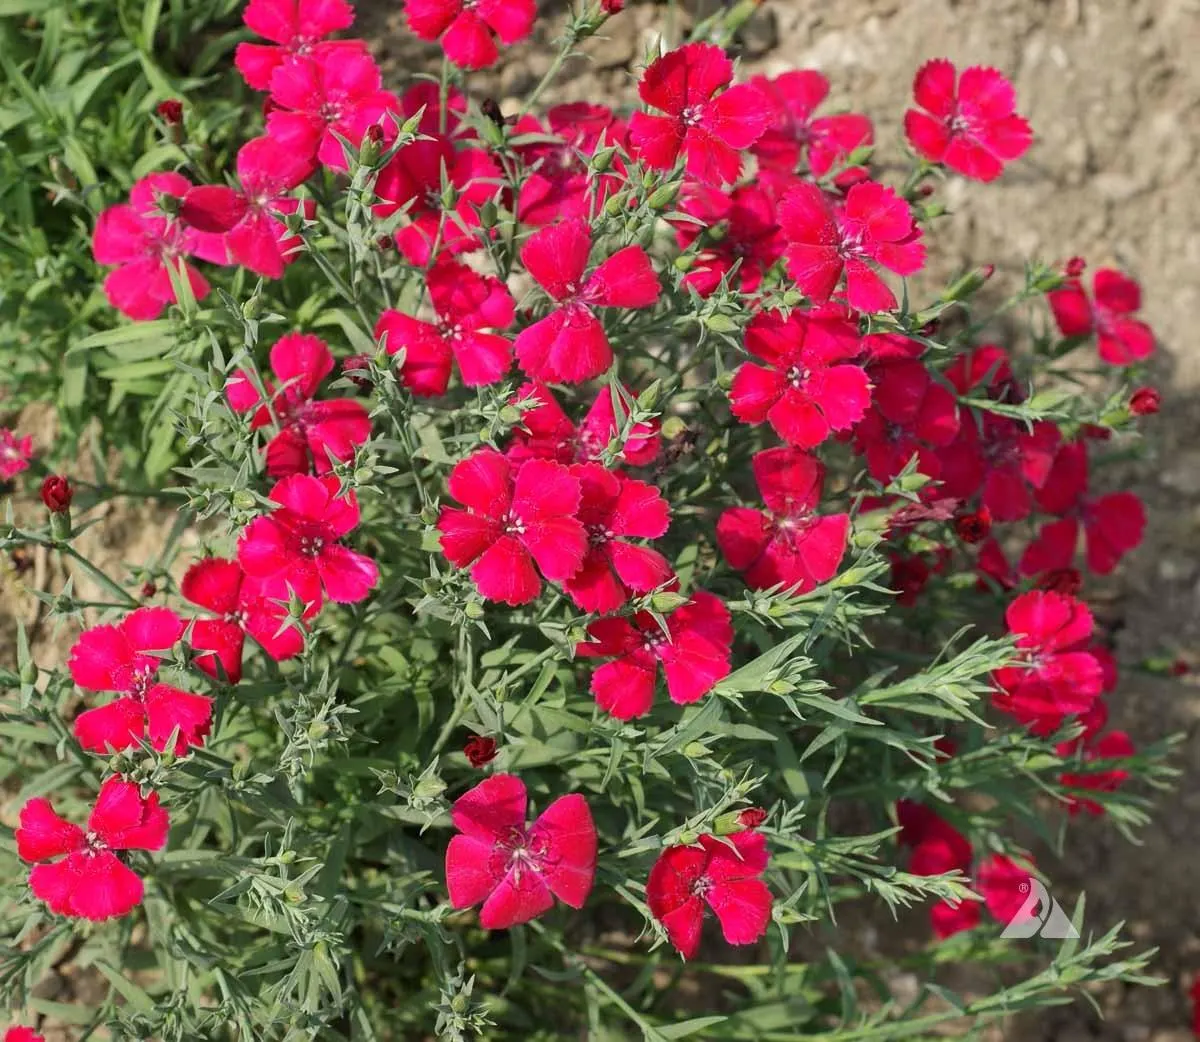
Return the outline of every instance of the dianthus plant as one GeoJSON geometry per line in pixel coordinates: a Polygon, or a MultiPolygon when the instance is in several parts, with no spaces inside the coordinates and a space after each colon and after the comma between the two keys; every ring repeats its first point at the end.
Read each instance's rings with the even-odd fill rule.
{"type": "Polygon", "coordinates": [[[109,302],[131,320],[89,346],[129,362],[163,351],[177,389],[169,410],[191,464],[179,471],[178,520],[159,559],[105,576],[75,547],[100,488],[47,479],[45,526],[9,530],[4,544],[48,546],[75,578],[47,604],[78,635],[65,662],[35,661],[24,643],[4,738],[20,796],[5,871],[12,950],[1,983],[35,1030],[40,978],[65,957],[101,980],[103,1000],[71,1013],[88,1037],[194,1039],[896,1039],[1062,1001],[1064,988],[1142,976],[1146,960],[1059,891],[1081,939],[1000,937],[1040,911],[1027,898],[1071,820],[1127,831],[1145,822],[1143,785],[1166,776],[1158,757],[1105,724],[1118,667],[1087,593],[1142,540],[1143,504],[1102,476],[1159,401],[1135,376],[1154,346],[1131,277],[1072,258],[1011,273],[972,268],[936,290],[931,230],[948,217],[938,195],[945,178],[992,181],[1035,140],[1001,72],[932,60],[917,72],[903,131],[880,134],[901,166],[876,167],[871,119],[820,107],[830,86],[816,70],[747,77],[727,53],[754,4],[730,7],[645,56],[629,99],[537,107],[564,63],[621,8],[608,0],[573,13],[547,80],[511,110],[475,92],[471,75],[532,29],[533,0],[407,0],[411,31],[445,49],[441,78],[386,84],[342,0],[250,0],[235,62],[265,113],[221,175],[188,137],[189,103],[156,168],[95,222],[94,245],[109,302]],[[905,947],[925,986],[900,1002],[879,989],[887,966],[865,961],[864,919],[905,947]],[[952,994],[954,963],[1016,962],[1001,990],[952,994]]]}

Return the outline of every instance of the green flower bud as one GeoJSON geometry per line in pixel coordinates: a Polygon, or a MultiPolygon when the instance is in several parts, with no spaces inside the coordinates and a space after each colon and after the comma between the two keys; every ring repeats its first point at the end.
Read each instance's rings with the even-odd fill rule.
{"type": "Polygon", "coordinates": [[[653,211],[657,211],[665,209],[674,202],[680,192],[680,182],[668,182],[655,189],[647,199],[647,207],[653,211]]]}

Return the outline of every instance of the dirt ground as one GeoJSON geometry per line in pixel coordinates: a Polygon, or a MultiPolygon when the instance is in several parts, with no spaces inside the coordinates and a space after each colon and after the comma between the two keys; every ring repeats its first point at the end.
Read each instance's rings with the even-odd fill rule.
{"type": "MultiPolygon", "coordinates": [[[[1200,185],[1195,174],[1200,138],[1200,0],[773,0],[758,13],[743,36],[743,67],[772,73],[795,67],[817,67],[832,81],[831,109],[854,107],[875,119],[880,153],[898,148],[913,72],[926,58],[946,56],[961,65],[994,64],[1012,77],[1038,138],[1030,154],[993,186],[950,181],[944,195],[960,216],[941,224],[931,251],[949,267],[992,263],[1015,279],[1029,256],[1056,262],[1079,253],[1093,266],[1115,264],[1137,275],[1144,287],[1144,314],[1163,342],[1154,370],[1165,396],[1163,412],[1147,425],[1152,454],[1133,486],[1148,502],[1149,526],[1145,543],[1114,579],[1100,589],[1103,620],[1113,633],[1126,678],[1112,701],[1113,723],[1146,744],[1176,730],[1186,734],[1175,764],[1183,771],[1177,790],[1162,799],[1141,846],[1131,846],[1101,822],[1080,822],[1059,865],[1049,865],[1058,899],[1069,907],[1080,890],[1088,895],[1087,927],[1099,933],[1123,918],[1139,943],[1161,948],[1156,967],[1168,983],[1159,989],[1109,989],[1097,995],[1104,1021],[1080,1004],[1020,1024],[1007,1034],[1008,1042],[1185,1042],[1192,1037],[1187,989],[1200,969],[1200,726],[1200,684],[1148,675],[1134,667],[1151,656],[1183,657],[1200,670],[1200,346],[1187,327],[1200,310],[1200,185]]],[[[630,101],[635,70],[667,16],[667,8],[634,3],[583,49],[589,57],[570,63],[548,100],[630,101]]],[[[398,0],[359,0],[360,24],[398,87],[412,68],[436,69],[437,55],[403,30],[398,0]]],[[[549,66],[562,15],[548,9],[533,39],[513,49],[499,68],[478,75],[472,90],[504,100],[529,89],[549,66]]],[[[91,556],[112,565],[152,559],[167,515],[142,506],[96,529],[91,556]]],[[[6,615],[33,621],[37,608],[8,574],[0,582],[6,615]]],[[[37,643],[40,662],[64,654],[72,636],[46,629],[37,643]]]]}

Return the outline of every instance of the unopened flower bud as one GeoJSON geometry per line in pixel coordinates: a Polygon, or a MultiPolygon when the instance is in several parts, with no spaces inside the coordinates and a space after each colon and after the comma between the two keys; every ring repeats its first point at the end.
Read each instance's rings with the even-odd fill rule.
{"type": "Polygon", "coordinates": [[[689,598],[675,591],[664,590],[652,594],[650,599],[651,607],[656,611],[662,613],[670,612],[688,603],[689,598]]]}
{"type": "Polygon", "coordinates": [[[485,201],[479,209],[479,217],[481,225],[485,230],[489,230],[497,225],[499,218],[499,211],[497,206],[494,201],[489,199],[485,201]]]}
{"type": "Polygon", "coordinates": [[[969,272],[950,285],[942,296],[944,300],[962,301],[968,298],[978,291],[994,273],[994,265],[989,264],[969,272]]]}
{"type": "Polygon", "coordinates": [[[234,507],[239,510],[250,510],[254,508],[256,504],[256,499],[252,493],[243,489],[234,492],[231,498],[231,502],[234,507]]]}
{"type": "Polygon", "coordinates": [[[1070,278],[1078,278],[1083,274],[1086,268],[1086,262],[1082,257],[1076,256],[1069,259],[1064,266],[1064,273],[1070,278]]]}
{"type": "Polygon", "coordinates": [[[605,203],[604,208],[605,214],[610,217],[617,217],[622,213],[626,206],[626,195],[623,191],[609,197],[605,203]]]}
{"type": "Polygon", "coordinates": [[[172,98],[160,102],[156,107],[156,113],[168,126],[173,127],[180,125],[183,120],[183,105],[180,100],[172,98]]]}
{"type": "Polygon", "coordinates": [[[986,506],[974,512],[959,514],[954,521],[956,531],[960,539],[965,543],[972,545],[982,542],[991,532],[991,514],[986,506]]]}
{"type": "Polygon", "coordinates": [[[145,581],[140,590],[141,597],[144,599],[151,599],[157,592],[157,585],[152,581],[145,581]]]}
{"type": "Polygon", "coordinates": [[[46,508],[53,513],[63,513],[69,510],[73,496],[73,491],[66,477],[61,475],[48,475],[41,485],[41,498],[46,508]]]}
{"type": "Polygon", "coordinates": [[[505,124],[505,119],[499,104],[494,98],[488,97],[483,100],[480,105],[480,110],[483,116],[496,126],[500,127],[505,124]]]}
{"type": "Polygon", "coordinates": [[[485,610],[482,604],[477,601],[468,601],[463,608],[464,613],[468,619],[477,620],[483,618],[485,614],[485,610]]]}
{"type": "Polygon", "coordinates": [[[1159,412],[1161,405],[1161,393],[1155,388],[1146,385],[1135,390],[1130,398],[1129,407],[1130,413],[1136,416],[1154,415],[1159,412]]]}
{"type": "Polygon", "coordinates": [[[472,767],[479,769],[487,765],[496,757],[498,749],[496,740],[489,736],[477,735],[468,740],[464,747],[463,751],[472,767]]]}
{"type": "Polygon", "coordinates": [[[592,156],[590,162],[592,170],[602,173],[608,170],[611,166],[616,151],[615,147],[599,148],[592,156]]]}
{"type": "Polygon", "coordinates": [[[664,209],[676,200],[680,190],[680,182],[669,182],[660,186],[651,193],[647,200],[647,208],[657,211],[664,209]]]}

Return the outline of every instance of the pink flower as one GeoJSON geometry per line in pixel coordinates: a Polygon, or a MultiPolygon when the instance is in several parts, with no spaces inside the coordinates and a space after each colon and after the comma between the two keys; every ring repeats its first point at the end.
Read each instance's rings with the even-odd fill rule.
{"type": "Polygon", "coordinates": [[[223,235],[229,261],[270,279],[281,278],[287,265],[297,258],[303,239],[289,233],[281,217],[298,209],[302,203],[288,194],[311,175],[315,166],[309,156],[268,137],[259,137],[248,142],[238,151],[237,166],[240,190],[219,184],[190,188],[184,196],[179,216],[184,224],[199,231],[223,235]]]}
{"type": "Polygon", "coordinates": [[[267,134],[285,148],[294,149],[297,156],[313,157],[331,169],[343,171],[349,167],[339,138],[345,138],[354,149],[360,147],[369,127],[376,125],[394,127],[394,120],[385,114],[397,112],[400,103],[393,94],[382,89],[381,72],[373,59],[364,49],[339,46],[332,51],[316,53],[281,64],[271,75],[270,96],[274,106],[267,118],[267,134]]]}
{"type": "Polygon", "coordinates": [[[230,378],[225,388],[230,407],[238,413],[253,411],[251,430],[276,425],[279,429],[266,446],[267,474],[277,478],[314,471],[318,474],[329,474],[335,462],[352,460],[356,448],[367,441],[371,433],[371,423],[363,404],[350,399],[314,400],[319,385],[333,371],[333,358],[326,343],[317,336],[294,333],[281,337],[270,349],[271,370],[282,385],[277,391],[267,382],[270,405],[264,403],[248,372],[240,371],[230,378]]]}
{"type": "Polygon", "coordinates": [[[817,516],[825,470],[817,460],[797,448],[777,447],[755,453],[751,468],[768,512],[741,507],[727,509],[720,515],[716,531],[718,545],[731,567],[743,572],[748,585],[759,590],[780,586],[796,594],[806,593],[834,576],[845,552],[851,522],[848,514],[817,516]]]}
{"type": "Polygon", "coordinates": [[[750,81],[769,101],[773,109],[771,123],[751,149],[763,166],[793,172],[806,157],[809,170],[814,177],[823,178],[856,150],[873,143],[873,125],[866,116],[851,113],[816,118],[814,112],[828,96],[829,84],[825,77],[815,70],[794,70],[772,78],[757,76],[750,81]]]}
{"type": "Polygon", "coordinates": [[[856,325],[842,308],[831,306],[806,311],[794,310],[785,318],[778,310],[757,313],[746,330],[745,345],[748,352],[766,364],[746,362],[734,374],[730,390],[732,413],[741,421],[757,425],[767,419],[778,435],[790,444],[808,449],[820,444],[835,431],[847,430],[862,418],[870,400],[870,384],[864,368],[848,363],[860,353],[861,345],[856,325]]]}
{"type": "Polygon", "coordinates": [[[182,637],[185,626],[179,616],[167,608],[149,607],[135,610],[117,625],[100,625],[84,631],[71,650],[68,666],[76,684],[88,691],[116,691],[122,696],[109,704],[83,712],[75,721],[74,734],[84,749],[100,754],[128,749],[147,737],[155,750],[164,751],[177,727],[179,734],[171,748],[177,755],[202,744],[211,724],[212,698],[186,692],[157,680],[162,658],[150,653],[168,651],[182,637]]]}
{"type": "Polygon", "coordinates": [[[515,347],[520,367],[534,379],[577,384],[602,374],[612,362],[612,353],[604,328],[594,311],[594,307],[643,308],[654,305],[661,293],[658,279],[643,248],[633,244],[618,251],[585,276],[592,243],[589,225],[581,219],[571,219],[536,231],[521,249],[521,259],[526,269],[559,306],[516,336],[515,347]]]}
{"type": "Polygon", "coordinates": [[[344,546],[339,540],[355,528],[361,516],[355,494],[349,490],[343,495],[337,477],[317,477],[301,474],[284,478],[271,490],[270,499],[278,505],[271,513],[254,519],[242,532],[238,546],[238,560],[247,576],[259,581],[261,595],[273,600],[287,600],[292,593],[308,606],[306,617],[320,607],[323,595],[338,603],[353,603],[363,600],[378,581],[378,567],[371,559],[344,546]]]}
{"type": "Polygon", "coordinates": [[[358,40],[339,41],[332,43],[321,42],[330,34],[348,28],[354,20],[354,10],[346,0],[249,0],[242,18],[248,28],[277,46],[244,42],[237,45],[234,64],[252,89],[264,91],[270,88],[272,75],[279,66],[297,58],[317,56],[327,60],[337,48],[343,54],[366,53],[365,43],[358,40]]]}
{"type": "Polygon", "coordinates": [[[959,79],[955,66],[946,59],[935,59],[922,66],[914,80],[914,98],[921,109],[909,109],[905,116],[905,129],[909,142],[919,154],[936,163],[942,163],[967,177],[986,182],[995,179],[1002,171],[1004,164],[1019,158],[1027,151],[1032,141],[1032,133],[1026,120],[1015,113],[1015,92],[1010,82],[996,69],[978,66],[965,69],[959,79]]]}
{"type": "Polygon", "coordinates": [[[104,290],[110,304],[134,320],[151,320],[176,299],[169,272],[180,268],[190,284],[193,296],[199,300],[208,294],[209,286],[204,277],[183,259],[193,254],[215,263],[225,263],[226,251],[221,237],[185,227],[181,222],[166,216],[158,208],[157,196],[183,197],[193,186],[183,175],[167,172],[152,174],[138,181],[131,190],[129,203],[110,207],[100,214],[93,233],[93,253],[98,264],[117,267],[105,277],[104,290]]]}
{"type": "Polygon", "coordinates": [[[395,231],[396,246],[411,264],[427,267],[443,250],[452,254],[468,252],[480,248],[478,208],[496,195],[502,177],[500,169],[484,149],[476,148],[456,148],[447,137],[434,137],[429,140],[419,140],[400,149],[377,176],[375,191],[381,202],[374,207],[375,216],[384,219],[404,209],[407,222],[395,231]],[[443,192],[443,178],[453,193],[453,201],[443,192]]]}
{"type": "Polygon", "coordinates": [[[196,619],[192,624],[190,642],[196,652],[195,665],[210,676],[219,679],[218,662],[229,683],[236,684],[241,680],[244,639],[248,632],[276,662],[291,657],[303,650],[303,636],[295,626],[284,624],[285,613],[281,606],[262,596],[256,583],[248,578],[236,561],[209,556],[194,563],[183,576],[180,591],[187,600],[212,612],[217,617],[196,619]]]}
{"type": "Polygon", "coordinates": [[[19,1026],[15,1026],[7,1029],[4,1036],[3,1042],[45,1042],[44,1036],[37,1034],[34,1029],[27,1027],[19,1026]]]}
{"type": "Polygon", "coordinates": [[[16,838],[19,858],[34,863],[29,880],[32,892],[56,914],[98,921],[125,915],[141,902],[144,888],[141,879],[124,864],[118,852],[133,850],[159,851],[167,842],[168,818],[155,792],[143,798],[137,785],[112,776],[103,783],[87,822],[87,831],[60,818],[47,798],[33,798],[22,808],[16,838]]]}
{"type": "Polygon", "coordinates": [[[588,534],[577,516],[581,500],[581,483],[566,467],[546,460],[530,460],[517,467],[495,450],[484,448],[461,461],[453,468],[447,484],[450,495],[468,508],[443,507],[438,522],[443,553],[456,568],[471,567],[471,577],[482,597],[512,605],[526,604],[540,594],[542,582],[537,570],[548,580],[562,582],[574,576],[581,567],[588,548],[588,534]]]}
{"type": "Polygon", "coordinates": [[[730,657],[733,633],[729,611],[721,600],[709,592],[697,591],[689,602],[674,611],[667,619],[667,632],[663,632],[654,616],[645,611],[630,617],[605,617],[592,622],[587,629],[589,640],[576,646],[577,656],[611,658],[592,673],[590,688],[600,708],[625,721],[649,712],[653,702],[658,665],[662,664],[670,700],[681,705],[696,702],[730,672],[730,657]]]}
{"type": "Polygon", "coordinates": [[[679,245],[685,249],[699,240],[700,248],[694,255],[694,260],[683,281],[704,297],[711,295],[737,266],[737,274],[732,283],[747,294],[758,289],[765,274],[781,257],[784,245],[775,216],[775,206],[770,193],[759,185],[742,185],[726,193],[703,185],[688,186],[679,210],[704,222],[704,227],[683,220],[676,226],[679,245]],[[720,232],[719,236],[706,234],[706,230],[720,232]]]}
{"type": "Polygon", "coordinates": [[[8,428],[0,428],[0,479],[8,481],[28,468],[33,454],[33,444],[31,435],[18,436],[8,428]]]}
{"type": "Polygon", "coordinates": [[[995,671],[993,676],[998,688],[995,701],[998,708],[1033,726],[1037,733],[1051,733],[1068,715],[1086,712],[1100,694],[1104,681],[1104,673],[1097,659],[1086,647],[1093,631],[1093,618],[1086,604],[1061,593],[1036,590],[1021,595],[1009,605],[1005,616],[1009,631],[1016,637],[1016,647],[1022,663],[995,671]]]}
{"type": "MultiPolygon", "coordinates": [[[[515,430],[506,455],[515,462],[530,458],[552,459],[562,463],[599,461],[605,449],[620,432],[630,414],[622,397],[614,407],[614,396],[610,388],[602,387],[578,428],[572,423],[545,385],[529,382],[519,388],[513,403],[537,403],[523,409],[521,423],[515,430]],[[620,412],[620,424],[617,419],[618,408],[620,412]]],[[[660,422],[649,420],[634,425],[625,441],[620,461],[629,466],[645,466],[655,461],[660,449],[660,422]]]]}
{"type": "Polygon", "coordinates": [[[871,312],[893,310],[897,305],[896,296],[877,274],[875,265],[902,276],[912,276],[924,266],[925,248],[908,204],[891,189],[871,180],[854,184],[847,193],[844,204],[834,205],[816,184],[801,182],[786,193],[778,208],[779,222],[788,245],[785,254],[786,269],[803,293],[815,302],[828,301],[844,274],[848,304],[858,311],[871,312]]]}
{"type": "Polygon", "coordinates": [[[649,484],[610,472],[595,462],[573,466],[570,471],[580,482],[582,496],[578,516],[588,535],[588,551],[578,572],[564,582],[564,589],[580,609],[595,613],[613,612],[626,602],[633,593],[649,593],[672,579],[674,573],[664,557],[652,549],[623,541],[621,537],[655,539],[665,534],[669,525],[669,508],[659,491],[649,484]]]}
{"type": "Polygon", "coordinates": [[[1064,337],[1097,337],[1099,358],[1108,364],[1126,366],[1149,357],[1155,347],[1155,337],[1149,325],[1133,316],[1141,308],[1141,289],[1136,281],[1114,269],[1099,269],[1095,273],[1091,300],[1078,277],[1069,279],[1062,287],[1049,293],[1048,297],[1058,328],[1064,337]]]}
{"type": "Polygon", "coordinates": [[[1044,524],[1021,558],[1020,569],[1023,574],[1030,575],[1071,567],[1074,563],[1081,527],[1086,539],[1086,556],[1088,567],[1094,574],[1109,574],[1122,557],[1141,543],[1146,521],[1144,506],[1138,496],[1130,491],[1090,497],[1087,444],[1076,440],[1061,446],[1043,486],[1033,494],[1041,510],[1061,518],[1044,524]]]}
{"type": "Polygon", "coordinates": [[[405,9],[409,25],[415,36],[430,42],[440,38],[444,52],[452,63],[463,69],[476,70],[492,66],[499,56],[496,39],[509,46],[530,34],[537,12],[534,0],[406,0],[405,9]]]}
{"type": "Polygon", "coordinates": [[[689,43],[657,59],[647,68],[639,85],[639,96],[646,105],[663,111],[666,115],[652,115],[638,110],[630,119],[630,138],[639,159],[653,169],[671,170],[681,154],[685,155],[687,174],[706,183],[734,182],[739,178],[742,166],[741,153],[754,144],[766,129],[770,116],[769,103],[756,87],[745,85],[731,86],[734,66],[721,49],[711,43],[689,43]]]}
{"type": "Polygon", "coordinates": [[[709,835],[700,836],[698,846],[673,846],[665,849],[652,868],[646,884],[647,902],[652,915],[661,923],[670,941],[685,959],[694,958],[698,951],[706,905],[716,915],[726,942],[733,945],[752,944],[765,935],[771,917],[772,895],[760,877],[768,865],[769,858],[764,835],[754,831],[743,831],[721,838],[709,835]]]}
{"type": "Polygon", "coordinates": [[[526,824],[528,799],[525,784],[513,775],[496,773],[457,799],[450,814],[459,834],[451,838],[446,855],[446,878],[452,908],[461,909],[482,903],[479,922],[484,929],[506,929],[541,916],[553,906],[555,897],[576,910],[584,905],[593,886],[597,855],[597,833],[585,798],[576,792],[554,800],[531,825],[526,824]]]}
{"type": "Polygon", "coordinates": [[[374,331],[377,339],[385,338],[388,354],[404,351],[401,381],[416,395],[426,398],[446,393],[454,361],[458,366],[464,385],[472,387],[496,383],[504,377],[512,362],[512,345],[508,339],[488,330],[507,329],[515,315],[515,302],[503,283],[496,277],[481,275],[464,265],[447,261],[434,266],[425,279],[436,316],[436,323],[425,322],[395,310],[385,310],[374,331]]]}

